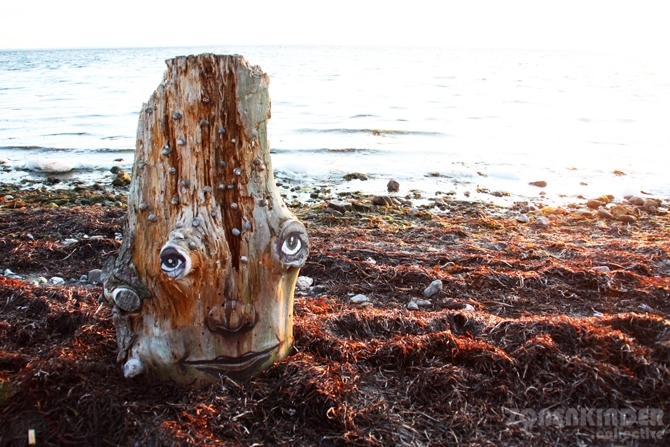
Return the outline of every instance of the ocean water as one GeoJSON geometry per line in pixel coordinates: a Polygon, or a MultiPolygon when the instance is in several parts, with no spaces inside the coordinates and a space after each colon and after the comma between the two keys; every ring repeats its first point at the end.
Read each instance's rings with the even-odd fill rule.
{"type": "Polygon", "coordinates": [[[87,180],[98,178],[115,165],[131,168],[139,110],[163,78],[165,58],[207,52],[241,55],[270,75],[272,106],[269,134],[276,177],[301,186],[332,185],[338,188],[382,194],[389,179],[399,180],[402,194],[416,188],[427,196],[455,190],[457,196],[505,203],[532,198],[545,191],[544,201],[570,201],[579,196],[646,194],[662,198],[670,197],[667,169],[670,165],[670,69],[659,60],[627,56],[575,52],[433,48],[232,46],[228,47],[0,51],[0,160],[5,162],[0,181],[17,181],[22,178],[41,179],[54,174],[87,180]],[[367,173],[371,180],[345,182],[342,175],[353,172],[367,173]],[[527,183],[539,180],[549,183],[542,190],[527,183]],[[485,191],[510,193],[510,197],[489,194],[485,191]]]}

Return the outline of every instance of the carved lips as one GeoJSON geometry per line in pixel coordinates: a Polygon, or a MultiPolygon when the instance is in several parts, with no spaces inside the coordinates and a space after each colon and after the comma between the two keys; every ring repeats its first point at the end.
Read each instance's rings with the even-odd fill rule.
{"type": "Polygon", "coordinates": [[[260,352],[249,352],[237,357],[219,356],[211,360],[181,360],[180,364],[192,366],[201,371],[216,377],[224,375],[234,379],[239,378],[247,377],[249,373],[260,368],[260,366],[271,358],[273,353],[282,345],[280,343],[260,352]]]}

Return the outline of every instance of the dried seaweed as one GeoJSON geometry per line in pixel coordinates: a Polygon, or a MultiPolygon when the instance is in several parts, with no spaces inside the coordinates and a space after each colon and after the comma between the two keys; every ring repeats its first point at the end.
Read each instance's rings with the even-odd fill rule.
{"type": "MultiPolygon", "coordinates": [[[[98,305],[99,286],[38,286],[0,277],[0,446],[26,445],[27,430],[35,428],[39,446],[177,445],[417,445],[610,445],[613,441],[596,438],[594,428],[547,426],[530,430],[511,416],[528,409],[585,408],[651,408],[665,411],[665,429],[670,415],[670,277],[667,270],[670,245],[668,216],[652,216],[634,226],[613,223],[606,229],[593,227],[593,221],[568,216],[547,230],[501,218],[483,206],[467,203],[441,218],[422,220],[391,213],[336,219],[306,209],[301,217],[309,228],[313,250],[303,272],[326,290],[320,296],[296,297],[293,355],[244,384],[225,379],[205,389],[193,390],[172,384],[124,380],[115,359],[116,342],[110,312],[98,305]],[[405,308],[433,279],[441,279],[444,289],[418,312],[405,308]],[[372,301],[359,307],[348,302],[352,293],[365,293],[372,301]]],[[[76,279],[117,251],[120,210],[76,207],[65,210],[27,209],[0,212],[0,265],[25,275],[61,272],[76,279]],[[79,233],[104,237],[64,247],[61,241],[79,233]]],[[[666,445],[665,440],[624,440],[621,445],[666,445]]]]}

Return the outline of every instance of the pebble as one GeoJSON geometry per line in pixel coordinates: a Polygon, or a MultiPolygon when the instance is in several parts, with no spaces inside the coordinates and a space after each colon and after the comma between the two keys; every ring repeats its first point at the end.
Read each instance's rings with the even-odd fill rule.
{"type": "Polygon", "coordinates": [[[440,280],[435,280],[423,291],[423,295],[428,298],[432,297],[437,294],[442,290],[442,281],[440,280]]]}
{"type": "Polygon", "coordinates": [[[354,211],[365,213],[370,213],[374,211],[374,209],[372,205],[357,201],[352,203],[352,207],[354,211]]]}
{"type": "Polygon", "coordinates": [[[394,198],[387,196],[376,196],[372,199],[372,203],[375,205],[382,206],[396,206],[401,204],[402,203],[398,200],[394,198]]]}
{"type": "Polygon", "coordinates": [[[330,201],[327,207],[333,209],[343,214],[352,209],[352,204],[348,202],[344,201],[330,201]]]}
{"type": "Polygon", "coordinates": [[[387,185],[387,188],[388,192],[398,192],[400,187],[399,182],[398,182],[395,180],[390,180],[387,185]]]}
{"type": "Polygon", "coordinates": [[[643,198],[637,196],[633,196],[628,199],[628,203],[632,204],[633,205],[640,206],[644,205],[645,201],[643,198]]]}
{"type": "Polygon", "coordinates": [[[412,300],[407,305],[407,309],[410,310],[418,310],[419,308],[419,307],[416,301],[412,300]]]}
{"type": "Polygon", "coordinates": [[[369,178],[366,174],[360,173],[355,173],[345,174],[344,179],[348,181],[356,179],[364,181],[369,179],[367,178],[369,178]]]}
{"type": "Polygon", "coordinates": [[[300,291],[305,292],[309,291],[310,285],[311,287],[314,281],[313,278],[305,276],[299,276],[296,283],[296,288],[300,291]]]}
{"type": "Polygon", "coordinates": [[[522,215],[517,216],[516,220],[521,223],[525,223],[529,222],[529,217],[524,214],[520,214],[522,215]]]}
{"type": "Polygon", "coordinates": [[[366,295],[360,294],[358,294],[350,298],[350,302],[357,304],[365,303],[369,301],[369,299],[366,295]]]}
{"type": "Polygon", "coordinates": [[[590,270],[607,273],[611,271],[610,270],[609,267],[605,266],[595,266],[590,270]]]}
{"type": "Polygon", "coordinates": [[[51,279],[50,277],[49,283],[53,285],[62,285],[66,282],[65,281],[63,278],[59,277],[52,277],[51,279]]]}
{"type": "Polygon", "coordinates": [[[70,238],[63,240],[63,245],[66,246],[72,245],[77,243],[80,242],[76,239],[70,238]]]}
{"type": "Polygon", "coordinates": [[[332,208],[326,208],[324,211],[325,213],[330,214],[336,217],[343,217],[344,215],[343,213],[332,208]]]}
{"type": "Polygon", "coordinates": [[[116,175],[112,182],[112,185],[118,187],[128,186],[131,182],[131,178],[130,174],[129,174],[124,171],[119,171],[116,175]]]}
{"type": "Polygon", "coordinates": [[[535,222],[537,225],[544,226],[549,226],[550,224],[550,223],[549,219],[543,216],[541,216],[537,218],[535,222]]]}
{"type": "Polygon", "coordinates": [[[586,206],[592,209],[597,209],[601,207],[606,205],[607,204],[603,201],[599,200],[592,199],[594,200],[588,200],[586,206]]]}
{"type": "Polygon", "coordinates": [[[597,209],[598,217],[605,219],[614,219],[614,216],[608,211],[604,209],[597,209]]]}
{"type": "Polygon", "coordinates": [[[529,185],[538,187],[543,188],[547,186],[547,182],[545,181],[533,181],[535,182],[530,182],[529,185]]]}
{"type": "Polygon", "coordinates": [[[637,222],[637,218],[636,217],[631,215],[624,214],[622,215],[617,216],[617,220],[627,223],[632,223],[630,224],[637,222]]]}
{"type": "Polygon", "coordinates": [[[420,299],[414,299],[416,300],[412,300],[420,307],[427,307],[432,305],[432,303],[430,300],[420,299]]]}
{"type": "Polygon", "coordinates": [[[98,284],[102,282],[102,270],[98,269],[93,269],[88,273],[87,278],[87,282],[90,284],[98,284]]]}
{"type": "Polygon", "coordinates": [[[469,311],[473,311],[475,310],[474,306],[473,306],[469,304],[465,304],[463,309],[469,311]]]}
{"type": "Polygon", "coordinates": [[[5,195],[4,198],[4,200],[8,200],[7,201],[15,199],[14,198],[14,196],[10,195],[5,195]]]}

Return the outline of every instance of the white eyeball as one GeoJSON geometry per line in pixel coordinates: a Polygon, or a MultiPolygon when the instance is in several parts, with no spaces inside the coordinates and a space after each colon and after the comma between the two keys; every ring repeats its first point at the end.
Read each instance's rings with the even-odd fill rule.
{"type": "Polygon", "coordinates": [[[300,222],[293,220],[289,220],[283,224],[277,242],[276,249],[277,255],[279,259],[285,267],[301,267],[305,262],[309,253],[309,239],[305,228],[300,222]]]}
{"type": "Polygon", "coordinates": [[[161,269],[165,274],[174,279],[180,279],[186,276],[191,271],[192,262],[189,254],[177,246],[167,243],[160,252],[161,269]]]}

